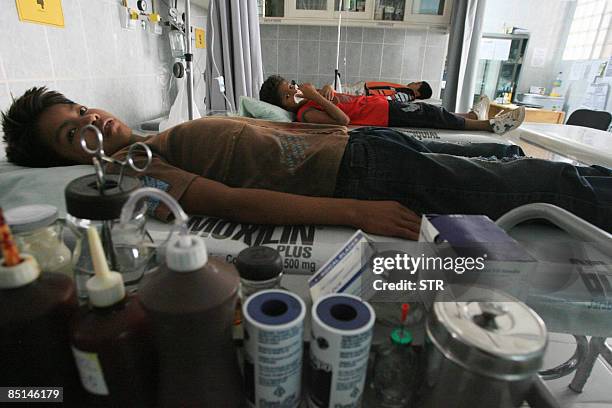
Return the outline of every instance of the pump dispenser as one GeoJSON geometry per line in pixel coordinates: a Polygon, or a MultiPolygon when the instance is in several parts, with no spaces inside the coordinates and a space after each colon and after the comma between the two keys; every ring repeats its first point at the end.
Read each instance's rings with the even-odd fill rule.
{"type": "Polygon", "coordinates": [[[153,344],[150,339],[151,333],[150,322],[135,295],[126,295],[122,276],[118,272],[110,271],[97,230],[90,226],[87,233],[95,275],[85,283],[91,305],[82,307],[73,324],[71,336],[72,348],[83,386],[89,394],[89,404],[95,406],[124,407],[146,407],[154,405],[155,397],[154,387],[155,357],[153,344]]]}
{"type": "Polygon", "coordinates": [[[76,290],[72,279],[62,274],[40,274],[39,265],[31,255],[19,253],[0,209],[0,243],[2,247],[2,259],[0,259],[0,351],[0,384],[5,387],[20,386],[51,386],[64,387],[64,402],[70,405],[79,400],[80,387],[78,383],[78,375],[70,352],[69,339],[69,322],[77,309],[76,290]]]}
{"type": "Polygon", "coordinates": [[[144,307],[153,320],[154,336],[159,359],[158,406],[163,407],[240,407],[244,402],[242,383],[236,353],[232,337],[232,327],[236,303],[238,298],[239,278],[235,268],[221,260],[208,257],[206,247],[202,238],[189,235],[186,228],[187,217],[176,201],[167,194],[159,190],[147,188],[133,193],[124,207],[122,219],[130,219],[130,210],[138,200],[146,196],[153,196],[169,206],[180,229],[178,236],[170,240],[166,249],[166,261],[156,273],[150,274],[148,280],[141,288],[139,293],[144,307]]]}

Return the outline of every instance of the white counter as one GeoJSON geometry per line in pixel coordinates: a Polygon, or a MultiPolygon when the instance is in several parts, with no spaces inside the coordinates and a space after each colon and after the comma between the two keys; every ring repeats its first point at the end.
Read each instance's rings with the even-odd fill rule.
{"type": "Polygon", "coordinates": [[[512,139],[523,147],[527,155],[555,161],[561,161],[591,165],[595,164],[612,168],[612,133],[584,127],[570,125],[552,124],[526,123],[512,133],[512,139]]]}

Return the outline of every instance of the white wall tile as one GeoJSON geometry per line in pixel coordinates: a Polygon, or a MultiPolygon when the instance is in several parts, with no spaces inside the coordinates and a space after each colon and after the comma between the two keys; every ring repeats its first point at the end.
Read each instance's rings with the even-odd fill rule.
{"type": "Polygon", "coordinates": [[[116,15],[116,10],[118,6],[99,2],[80,2],[81,11],[83,18],[87,23],[84,26],[85,36],[84,40],[88,50],[90,71],[93,78],[105,78],[118,76],[121,71],[118,62],[120,62],[117,54],[118,28],[119,26],[118,19],[111,18],[111,14],[116,15]]]}
{"type": "MultiPolygon", "coordinates": [[[[0,25],[11,34],[0,37],[0,102],[5,106],[10,102],[9,91],[17,98],[30,87],[46,85],[51,89],[57,89],[76,101],[89,106],[99,107],[117,114],[131,124],[163,114],[169,107],[177,90],[168,86],[173,59],[170,54],[167,35],[158,36],[141,29],[129,30],[121,28],[119,20],[119,0],[62,0],[65,23],[64,29],[19,21],[14,4],[7,8],[0,16],[0,25]]],[[[206,50],[194,49],[196,80],[198,75],[205,70],[206,50]]],[[[199,27],[206,28],[206,10],[193,6],[192,10],[193,24],[199,27]]],[[[202,104],[204,96],[202,84],[196,88],[196,102],[202,104]]],[[[158,11],[163,15],[168,7],[158,1],[158,11]]]]}
{"type": "Polygon", "coordinates": [[[4,81],[6,78],[6,77],[3,60],[1,53],[0,54],[0,81],[4,81]]]}
{"type": "Polygon", "coordinates": [[[449,35],[445,32],[440,31],[432,29],[429,29],[427,36],[427,46],[442,47],[446,47],[449,35]]]}
{"type": "MultiPolygon", "coordinates": [[[[8,86],[6,83],[0,83],[0,111],[4,112],[5,111],[9,108],[12,101],[12,99],[9,93],[8,86]]],[[[0,128],[0,134],[2,131],[0,126],[0,128]]]]}
{"type": "Polygon", "coordinates": [[[361,77],[365,76],[369,77],[369,80],[377,80],[380,76],[381,67],[382,51],[382,46],[379,44],[365,44],[365,42],[362,46],[362,58],[360,68],[360,75],[361,77]]]}
{"type": "MultiPolygon", "coordinates": [[[[404,83],[408,79],[412,80],[417,79],[421,79],[423,69],[423,65],[425,52],[425,47],[409,47],[408,44],[405,44],[403,53],[402,68],[402,72],[401,77],[404,83]]],[[[443,64],[443,61],[439,61],[439,65],[443,64]]]]}
{"type": "Polygon", "coordinates": [[[47,44],[47,35],[42,25],[19,21],[16,8],[14,3],[6,7],[9,2],[5,2],[0,18],[0,25],[3,31],[0,41],[0,53],[3,57],[6,79],[41,79],[53,77],[51,61],[47,44]]]}
{"type": "Polygon", "coordinates": [[[89,76],[89,68],[86,44],[84,40],[84,35],[83,22],[81,18],[81,11],[77,0],[66,0],[62,2],[65,24],[65,28],[51,27],[47,27],[46,30],[48,38],[50,54],[54,70],[55,77],[64,79],[85,78],[89,76]]]}
{"type": "Polygon", "coordinates": [[[385,44],[383,47],[382,61],[381,72],[381,78],[400,78],[402,70],[402,52],[403,48],[402,45],[389,45],[385,44]]]}
{"type": "Polygon", "coordinates": [[[55,89],[55,80],[38,80],[32,81],[28,80],[26,81],[12,81],[7,83],[9,92],[13,97],[17,98],[23,94],[27,90],[33,87],[38,87],[45,86],[50,89],[55,89]]]}
{"type": "Polygon", "coordinates": [[[384,43],[387,44],[403,44],[405,36],[405,29],[385,29],[384,32],[384,43]]]}
{"type": "Polygon", "coordinates": [[[443,65],[446,54],[446,49],[441,47],[426,47],[422,75],[422,79],[427,81],[438,80],[438,82],[441,78],[443,70],[443,65]]]}
{"type": "Polygon", "coordinates": [[[337,42],[321,42],[319,49],[319,66],[318,71],[319,75],[331,74],[333,79],[333,74],[336,66],[337,46],[337,42]]]}
{"type": "MultiPolygon", "coordinates": [[[[428,35],[427,28],[394,29],[347,27],[341,33],[339,69],[344,78],[351,78],[352,83],[361,78],[366,80],[391,79],[405,81],[405,79],[420,80],[423,74],[423,66],[427,64],[427,75],[430,79],[439,81],[443,69],[448,35],[441,31],[432,30],[428,35]],[[425,62],[425,49],[431,50],[425,62]]],[[[300,76],[312,81],[326,82],[329,74],[333,72],[336,62],[336,27],[299,26],[290,26],[278,25],[279,34],[278,47],[278,74],[300,72],[300,76]],[[307,38],[314,38],[318,32],[321,40],[303,40],[307,38]],[[290,40],[283,37],[295,38],[290,40]],[[299,36],[299,41],[294,40],[299,36]]],[[[275,56],[264,52],[264,66],[272,67],[276,62],[268,61],[275,56]]]]}

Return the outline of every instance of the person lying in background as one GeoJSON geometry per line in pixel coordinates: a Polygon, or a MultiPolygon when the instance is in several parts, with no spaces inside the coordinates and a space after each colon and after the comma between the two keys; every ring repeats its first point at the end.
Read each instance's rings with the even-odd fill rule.
{"type": "MultiPolygon", "coordinates": [[[[144,185],[159,188],[177,199],[187,213],[221,217],[237,222],[261,224],[304,224],[343,225],[361,229],[368,233],[417,239],[421,220],[420,213],[439,213],[484,214],[494,219],[519,206],[535,202],[545,202],[560,206],[607,230],[612,232],[612,171],[601,167],[580,167],[565,163],[520,157],[520,148],[497,144],[460,145],[435,142],[424,143],[392,129],[367,127],[348,131],[345,126],[272,122],[236,117],[207,117],[183,123],[145,140],[153,153],[153,160],[142,179],[144,185]],[[505,157],[501,160],[479,157],[496,155],[505,157]]],[[[110,113],[74,103],[61,94],[44,88],[31,88],[2,115],[7,158],[17,165],[40,167],[91,163],[92,159],[80,146],[80,129],[92,123],[103,133],[103,145],[107,155],[123,161],[131,144],[142,139],[135,135],[130,128],[110,113]]],[[[152,202],[149,208],[158,219],[167,220],[170,214],[166,207],[152,202]]]]}
{"type": "MultiPolygon", "coordinates": [[[[290,83],[280,76],[274,75],[267,78],[260,90],[259,99],[295,113],[299,122],[347,125],[434,128],[441,129],[486,131],[503,134],[520,126],[525,117],[525,108],[521,107],[497,116],[491,120],[486,119],[489,103],[486,97],[474,106],[474,111],[466,114],[452,113],[441,107],[415,101],[411,97],[399,92],[389,98],[385,95],[350,95],[335,92],[328,84],[318,91],[310,84],[303,84],[298,87],[295,83],[290,83]]],[[[417,99],[428,95],[421,95],[421,84],[429,84],[422,82],[412,84],[420,86],[413,96],[417,99]]]]}
{"type": "MultiPolygon", "coordinates": [[[[384,95],[388,97],[398,97],[407,102],[411,102],[415,100],[425,100],[431,98],[433,94],[432,88],[428,82],[424,81],[413,82],[406,84],[400,84],[388,82],[372,81],[361,81],[351,84],[343,85],[341,93],[353,95],[384,95]]],[[[331,85],[326,85],[318,92],[322,93],[324,92],[329,95],[333,95],[334,90],[331,85]]],[[[291,85],[295,85],[295,81],[291,81],[291,85]]]]}

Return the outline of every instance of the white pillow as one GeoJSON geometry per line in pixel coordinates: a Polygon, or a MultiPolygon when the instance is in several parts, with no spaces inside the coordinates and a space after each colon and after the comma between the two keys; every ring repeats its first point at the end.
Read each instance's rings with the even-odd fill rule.
{"type": "Polygon", "coordinates": [[[23,167],[7,164],[6,159],[2,159],[0,168],[8,171],[0,173],[0,206],[5,209],[32,204],[49,204],[58,208],[62,217],[66,212],[64,193],[66,185],[75,178],[89,174],[93,174],[94,170],[93,165],[81,165],[47,168],[33,168],[23,167]]]}
{"type": "Polygon", "coordinates": [[[295,118],[294,114],[274,105],[250,97],[242,96],[240,98],[239,115],[241,116],[272,121],[287,122],[293,122],[295,118]]]}

